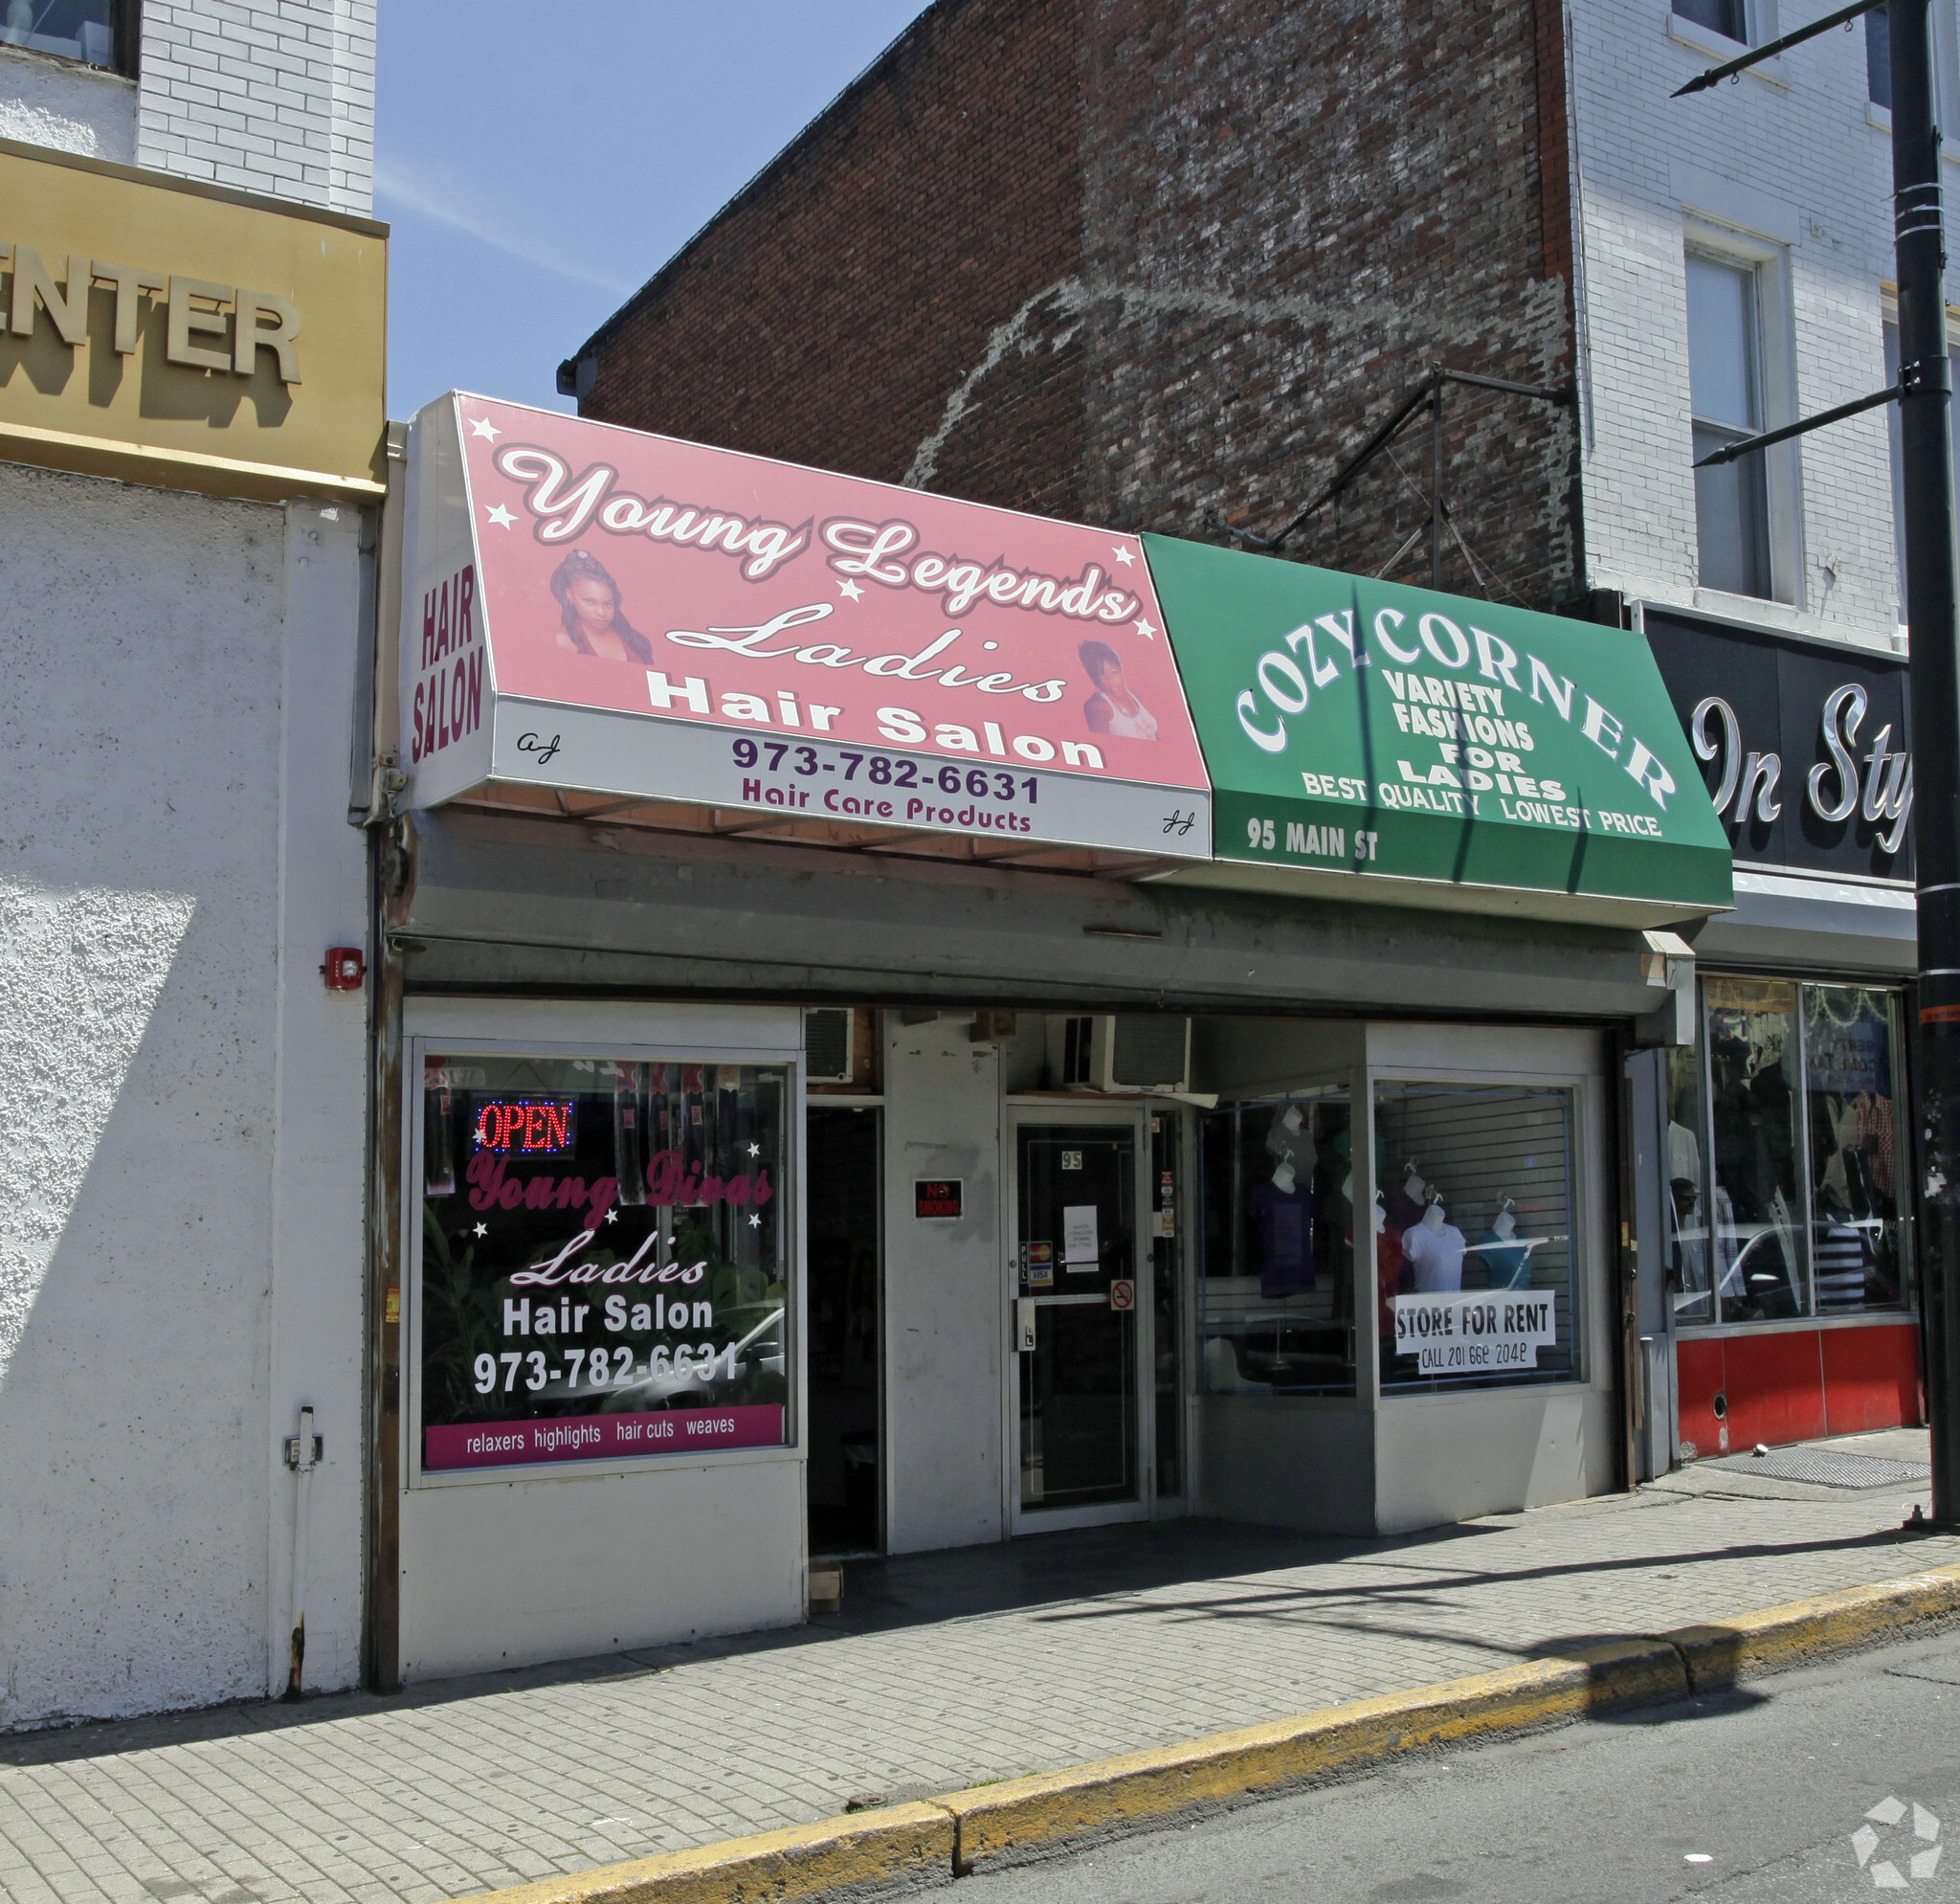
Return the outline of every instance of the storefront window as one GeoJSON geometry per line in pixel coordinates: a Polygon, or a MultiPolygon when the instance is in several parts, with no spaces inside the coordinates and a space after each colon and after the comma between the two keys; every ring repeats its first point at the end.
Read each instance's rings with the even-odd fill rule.
{"type": "Polygon", "coordinates": [[[1719,976],[1704,980],[1702,1048],[1669,1054],[1670,1279],[1678,1322],[1690,1325],[1771,1321],[1904,1307],[1910,1296],[1900,1201],[1903,1177],[1895,1091],[1901,1051],[1897,995],[1875,988],[1719,976]]]}
{"type": "Polygon", "coordinates": [[[1666,1225],[1666,1277],[1677,1318],[1681,1323],[1706,1323],[1714,1319],[1714,1296],[1707,1218],[1704,1200],[1702,1135],[1704,1124],[1700,1055],[1697,1050],[1678,1047],[1667,1051],[1664,1215],[1666,1225]]]}
{"type": "Polygon", "coordinates": [[[1354,1391],[1353,1196],[1349,1101],[1345,1088],[1263,1098],[1204,1113],[1199,1124],[1201,1222],[1200,1331],[1203,1384],[1207,1393],[1351,1395],[1354,1391]]]}
{"type": "Polygon", "coordinates": [[[789,1334],[784,1072],[751,1065],[467,1057],[428,1057],[424,1072],[418,1357],[423,1469],[434,1471],[781,1445],[786,1439],[789,1334]]]}
{"type": "Polygon", "coordinates": [[[1780,1319],[1809,1313],[1808,1278],[1802,1246],[1797,1175],[1798,1065],[1795,984],[1780,981],[1723,978],[1706,981],[1705,1024],[1714,1178],[1710,1210],[1714,1269],[1723,1321],[1780,1319]]]}
{"type": "Polygon", "coordinates": [[[1374,1197],[1382,1384],[1385,1394],[1566,1380],[1580,1375],[1571,1175],[1573,1104],[1570,1090],[1391,1082],[1376,1086],[1376,1161],[1381,1179],[1374,1197]]]}
{"type": "Polygon", "coordinates": [[[1898,1042],[1893,995],[1858,986],[1804,986],[1805,1106],[1809,1129],[1812,1252],[1817,1312],[1823,1314],[1903,1306],[1905,1296],[1899,1217],[1893,1054],[1898,1042]]]}

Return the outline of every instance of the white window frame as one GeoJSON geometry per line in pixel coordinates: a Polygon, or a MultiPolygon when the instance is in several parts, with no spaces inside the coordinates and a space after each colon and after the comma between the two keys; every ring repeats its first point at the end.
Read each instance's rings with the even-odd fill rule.
{"type": "MultiPolygon", "coordinates": [[[[1667,37],[1721,63],[1751,48],[1762,45],[1781,36],[1780,0],[1744,0],[1745,40],[1738,41],[1669,8],[1662,19],[1667,37]]],[[[1746,70],[1749,77],[1788,88],[1782,55],[1746,70]]]]}
{"type": "MultiPolygon", "coordinates": [[[[1956,22],[1952,6],[1937,5],[1932,8],[1936,103],[1943,134],[1948,135],[1960,123],[1960,22],[1956,22]]],[[[1892,126],[1891,107],[1870,101],[1867,87],[1865,113],[1867,123],[1889,134],[1892,126]]],[[[1943,136],[1942,154],[1945,161],[1960,166],[1960,146],[1949,136],[1943,136]]],[[[1860,54],[1863,49],[1860,22],[1860,54]]]]}
{"type": "MultiPolygon", "coordinates": [[[[1692,214],[1684,220],[1682,294],[1680,301],[1684,370],[1687,362],[1685,257],[1696,252],[1723,264],[1751,270],[1755,279],[1762,430],[1773,430],[1797,420],[1794,368],[1795,358],[1790,253],[1786,245],[1692,214]]],[[[1725,612],[1748,614],[1749,606],[1765,598],[1801,611],[1805,604],[1800,438],[1765,450],[1770,586],[1767,597],[1743,596],[1696,584],[1696,603],[1725,612]]]]}

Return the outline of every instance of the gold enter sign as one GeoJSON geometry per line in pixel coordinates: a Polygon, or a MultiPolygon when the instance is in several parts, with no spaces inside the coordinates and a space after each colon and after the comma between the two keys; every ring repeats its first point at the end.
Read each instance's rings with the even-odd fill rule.
{"type": "Polygon", "coordinates": [[[387,228],[379,223],[0,141],[0,199],[12,230],[0,229],[0,458],[167,486],[274,500],[299,494],[378,497],[384,489],[387,228]]]}

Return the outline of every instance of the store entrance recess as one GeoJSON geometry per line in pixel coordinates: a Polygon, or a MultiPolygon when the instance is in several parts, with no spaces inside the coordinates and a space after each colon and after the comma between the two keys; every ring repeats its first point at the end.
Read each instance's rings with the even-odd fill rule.
{"type": "Polygon", "coordinates": [[[1016,1386],[1013,1519],[1016,1532],[1141,1517],[1147,1511],[1140,1377],[1149,1301],[1147,1254],[1140,1252],[1139,1117],[1117,1122],[1099,1109],[1091,1121],[1016,1120],[1014,1136],[1016,1231],[1012,1306],[1016,1386]]]}
{"type": "Polygon", "coordinates": [[[817,1556],[860,1555],[881,1551],[880,1148],[882,1112],[875,1108],[820,1108],[813,1102],[807,1112],[809,1461],[807,1474],[810,1552],[817,1556]]]}

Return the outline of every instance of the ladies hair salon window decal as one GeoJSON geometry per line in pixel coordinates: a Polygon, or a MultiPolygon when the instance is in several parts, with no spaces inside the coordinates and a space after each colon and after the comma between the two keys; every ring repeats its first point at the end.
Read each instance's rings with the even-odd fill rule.
{"type": "Polygon", "coordinates": [[[432,1055],[424,1060],[418,1352],[423,1470],[434,1471],[782,1445],[786,1441],[789,1284],[785,1237],[785,1073],[749,1065],[432,1055]]]}

